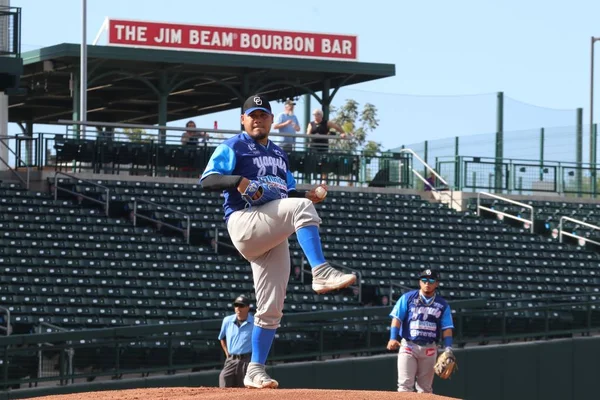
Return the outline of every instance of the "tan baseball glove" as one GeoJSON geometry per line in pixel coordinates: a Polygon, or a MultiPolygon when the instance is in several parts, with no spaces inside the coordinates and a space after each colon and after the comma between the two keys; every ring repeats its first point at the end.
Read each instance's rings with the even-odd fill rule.
{"type": "Polygon", "coordinates": [[[456,358],[453,353],[451,349],[447,348],[438,358],[434,367],[434,371],[440,378],[444,379],[448,379],[458,368],[456,358]]]}

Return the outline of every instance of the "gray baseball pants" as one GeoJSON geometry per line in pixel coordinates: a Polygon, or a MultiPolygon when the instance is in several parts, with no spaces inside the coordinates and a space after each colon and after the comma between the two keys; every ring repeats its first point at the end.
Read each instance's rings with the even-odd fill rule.
{"type": "Polygon", "coordinates": [[[437,345],[433,343],[423,346],[418,345],[415,343],[402,339],[398,357],[398,392],[415,392],[415,378],[416,380],[416,390],[420,393],[432,393],[432,385],[434,377],[434,368],[437,357],[437,345]]]}
{"type": "Polygon", "coordinates": [[[250,360],[250,355],[240,358],[228,357],[225,361],[224,366],[219,375],[219,387],[244,387],[244,379],[250,360]]]}
{"type": "Polygon", "coordinates": [[[321,220],[317,213],[312,201],[304,198],[286,198],[272,201],[263,205],[233,212],[228,220],[227,227],[230,237],[237,250],[250,262],[253,273],[256,300],[255,325],[268,329],[274,329],[278,328],[283,312],[283,308],[290,271],[290,257],[288,239],[294,232],[303,227],[320,224],[321,220]]]}

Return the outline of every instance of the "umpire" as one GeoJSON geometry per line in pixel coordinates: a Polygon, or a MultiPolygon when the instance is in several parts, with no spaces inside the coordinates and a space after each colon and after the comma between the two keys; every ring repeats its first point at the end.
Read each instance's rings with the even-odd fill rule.
{"type": "Polygon", "coordinates": [[[254,316],[249,313],[250,301],[246,296],[240,295],[235,299],[233,303],[235,314],[227,316],[223,320],[220,333],[218,337],[226,357],[224,366],[219,376],[219,387],[244,387],[244,379],[248,365],[251,359],[252,345],[251,341],[254,322],[254,316]]]}

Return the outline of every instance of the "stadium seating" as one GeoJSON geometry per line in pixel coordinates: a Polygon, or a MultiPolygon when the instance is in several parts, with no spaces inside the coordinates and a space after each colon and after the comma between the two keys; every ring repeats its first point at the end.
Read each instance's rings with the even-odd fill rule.
{"type": "MultiPolygon", "coordinates": [[[[43,320],[67,328],[130,325],[224,317],[230,310],[230,300],[235,294],[253,292],[252,278],[246,262],[235,254],[216,254],[209,242],[187,245],[180,236],[158,234],[153,225],[133,227],[128,218],[134,198],[143,198],[189,214],[193,230],[211,234],[217,229],[220,242],[229,240],[222,219],[220,194],[203,191],[198,185],[174,183],[97,180],[110,189],[111,217],[105,217],[101,209],[81,198],[62,193],[57,202],[47,194],[26,191],[15,185],[0,185],[1,266],[4,277],[0,301],[9,306],[17,322],[34,324],[43,320]]],[[[431,267],[442,269],[440,291],[448,300],[478,298],[519,300],[558,294],[594,293],[600,291],[599,254],[587,251],[574,251],[572,247],[496,220],[479,218],[471,212],[460,213],[422,199],[417,194],[377,193],[330,190],[327,201],[316,206],[323,220],[321,231],[325,256],[335,262],[361,272],[363,285],[374,288],[379,295],[388,295],[391,283],[415,288],[415,278],[420,270],[431,267]]],[[[309,277],[306,282],[290,281],[286,312],[333,310],[359,306],[357,298],[351,291],[317,297],[311,290],[309,277]]],[[[107,197],[105,192],[82,182],[62,179],[60,185],[99,199],[107,197]]],[[[155,217],[170,218],[172,223],[185,226],[185,220],[167,211],[153,213],[155,217]]],[[[293,264],[300,265],[302,253],[296,241],[290,240],[293,264]]]]}

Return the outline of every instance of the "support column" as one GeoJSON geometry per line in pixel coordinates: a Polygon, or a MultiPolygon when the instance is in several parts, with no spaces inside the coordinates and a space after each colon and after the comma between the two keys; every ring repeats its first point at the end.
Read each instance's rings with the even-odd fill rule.
{"type": "Polygon", "coordinates": [[[544,181],[544,175],[543,171],[544,167],[544,154],[545,136],[545,132],[544,128],[541,128],[540,131],[540,177],[540,181],[544,181]]]}
{"type": "Polygon", "coordinates": [[[460,183],[460,171],[461,163],[459,149],[459,138],[457,135],[455,138],[455,155],[454,176],[454,190],[461,190],[460,183]]]}
{"type": "MultiPolygon", "coordinates": [[[[34,148],[32,140],[25,141],[25,147],[26,151],[23,159],[27,166],[32,166],[34,158],[33,153],[33,148],[34,148]]],[[[30,139],[33,139],[33,122],[33,120],[26,121],[25,130],[26,130],[25,135],[30,139]]],[[[38,137],[38,142],[36,147],[35,147],[37,151],[35,159],[37,166],[40,167],[42,166],[41,160],[39,157],[39,148],[41,144],[41,141],[38,137]]]]}
{"type": "Polygon", "coordinates": [[[327,79],[323,81],[322,99],[322,103],[323,119],[328,120],[329,120],[330,106],[330,81],[331,80],[327,79]]]}
{"type": "MultiPolygon", "coordinates": [[[[159,88],[159,92],[158,96],[159,100],[158,113],[158,126],[166,126],[167,122],[168,108],[168,98],[170,90],[168,86],[167,79],[167,74],[164,70],[160,75],[159,88]]],[[[160,128],[159,133],[159,143],[164,144],[166,143],[166,130],[160,128]]]]}
{"type": "Polygon", "coordinates": [[[503,107],[504,103],[503,98],[503,92],[497,92],[497,108],[496,123],[495,158],[495,192],[501,192],[503,183],[503,107]]]}
{"type": "Polygon", "coordinates": [[[577,197],[582,197],[582,172],[583,138],[583,108],[577,108],[576,135],[576,177],[577,193],[577,197]]]}
{"type": "MultiPolygon", "coordinates": [[[[80,111],[80,80],[78,71],[74,71],[71,76],[72,88],[73,107],[72,120],[75,121],[79,121],[80,111]]],[[[78,139],[80,138],[80,134],[81,130],[79,125],[73,125],[72,130],[72,134],[78,139]]]]}
{"type": "MultiPolygon", "coordinates": [[[[304,97],[304,117],[305,121],[304,126],[305,128],[311,120],[311,97],[313,97],[309,94],[305,94],[304,97]]],[[[302,131],[301,129],[301,133],[306,133],[302,131]]]]}

